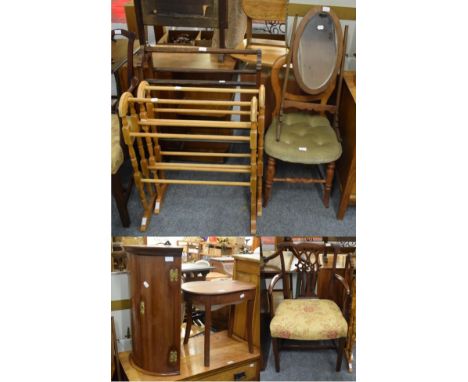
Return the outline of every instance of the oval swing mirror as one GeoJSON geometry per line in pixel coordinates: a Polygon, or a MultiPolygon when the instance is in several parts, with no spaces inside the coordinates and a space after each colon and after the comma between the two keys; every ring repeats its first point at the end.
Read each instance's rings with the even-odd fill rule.
{"type": "Polygon", "coordinates": [[[295,34],[292,50],[293,69],[296,80],[303,91],[310,94],[318,94],[322,92],[327,88],[329,84],[335,80],[340,64],[343,51],[342,40],[343,39],[341,26],[339,20],[332,10],[328,7],[313,7],[303,18],[295,34]]]}

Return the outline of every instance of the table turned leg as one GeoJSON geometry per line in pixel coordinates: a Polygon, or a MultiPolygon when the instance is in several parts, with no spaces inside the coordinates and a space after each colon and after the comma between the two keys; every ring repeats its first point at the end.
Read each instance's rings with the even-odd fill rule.
{"type": "Polygon", "coordinates": [[[254,301],[251,299],[247,301],[247,328],[246,326],[247,332],[247,336],[248,342],[249,352],[252,353],[254,352],[253,347],[252,328],[253,322],[253,315],[254,301]]]}
{"type": "Polygon", "coordinates": [[[210,360],[210,339],[211,317],[211,304],[206,302],[205,307],[205,328],[204,349],[204,365],[209,368],[210,360]]]}
{"type": "Polygon", "coordinates": [[[186,307],[187,307],[186,311],[187,317],[185,333],[184,340],[183,344],[187,344],[190,336],[191,329],[192,323],[192,319],[193,309],[191,301],[186,301],[186,307]]]}
{"type": "Polygon", "coordinates": [[[228,325],[228,337],[232,337],[234,324],[234,318],[235,306],[233,303],[231,306],[230,304],[230,309],[228,325]]]}

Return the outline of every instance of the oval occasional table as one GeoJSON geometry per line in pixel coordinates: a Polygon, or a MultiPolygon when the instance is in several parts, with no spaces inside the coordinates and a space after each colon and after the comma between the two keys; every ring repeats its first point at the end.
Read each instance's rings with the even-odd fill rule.
{"type": "Polygon", "coordinates": [[[186,282],[182,286],[187,309],[187,322],[184,340],[184,344],[188,343],[192,322],[192,312],[194,304],[204,305],[205,309],[204,355],[204,365],[209,367],[210,361],[210,340],[211,318],[211,310],[213,306],[220,305],[230,305],[230,311],[228,329],[228,336],[232,337],[234,317],[234,305],[247,301],[247,307],[246,328],[249,352],[253,353],[252,327],[253,317],[253,311],[256,288],[255,284],[234,280],[219,280],[217,281],[204,281],[186,282]]]}

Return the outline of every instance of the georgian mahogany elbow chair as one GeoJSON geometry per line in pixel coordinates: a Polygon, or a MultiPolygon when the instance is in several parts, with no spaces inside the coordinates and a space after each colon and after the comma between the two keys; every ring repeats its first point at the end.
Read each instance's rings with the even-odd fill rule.
{"type": "Polygon", "coordinates": [[[337,273],[336,266],[339,250],[336,246],[330,248],[324,245],[309,243],[294,244],[290,242],[278,243],[276,254],[269,257],[279,256],[281,265],[281,272],[274,276],[268,289],[270,312],[271,318],[270,327],[276,371],[280,372],[280,350],[304,348],[302,349],[324,349],[331,348],[337,350],[337,357],[336,370],[340,372],[348,329],[350,298],[350,287],[347,282],[351,279],[352,268],[350,254],[347,254],[343,276],[337,273]],[[318,287],[319,275],[322,265],[323,255],[332,252],[334,253],[333,261],[332,276],[329,280],[329,284],[321,294],[324,298],[318,298],[318,287]],[[275,309],[274,288],[279,280],[283,280],[283,295],[284,299],[275,309]],[[286,261],[283,251],[291,252],[293,256],[291,271],[286,266],[286,261]],[[290,283],[292,275],[296,276],[296,291],[293,293],[290,283]],[[312,341],[321,341],[318,345],[311,344],[312,341]],[[325,341],[331,344],[323,345],[325,341]]]}
{"type": "Polygon", "coordinates": [[[335,162],[341,155],[342,151],[338,128],[338,105],[328,104],[338,82],[336,100],[340,98],[344,57],[347,29],[343,35],[340,22],[333,10],[328,7],[315,6],[304,16],[297,29],[292,31],[290,57],[280,56],[272,66],[271,80],[275,99],[275,106],[272,123],[265,134],[265,151],[267,155],[267,167],[263,201],[265,208],[270,198],[273,182],[306,183],[318,183],[324,185],[323,202],[328,209],[334,174],[335,162]],[[275,178],[277,160],[285,162],[326,166],[326,175],[319,178],[275,178]],[[291,61],[295,81],[288,82],[290,63],[291,61]],[[327,117],[326,112],[333,117],[333,127],[327,117]],[[286,72],[283,76],[282,70],[286,63],[286,72]]]}

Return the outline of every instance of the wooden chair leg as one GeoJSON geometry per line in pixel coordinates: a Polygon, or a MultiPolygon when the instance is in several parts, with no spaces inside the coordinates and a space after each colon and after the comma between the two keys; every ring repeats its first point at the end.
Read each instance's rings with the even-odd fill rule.
{"type": "Polygon", "coordinates": [[[127,196],[124,188],[122,184],[121,178],[118,172],[116,174],[112,174],[112,182],[111,186],[112,190],[112,194],[115,200],[121,221],[123,227],[130,227],[130,220],[128,211],[127,206],[127,196]]]}
{"type": "Polygon", "coordinates": [[[252,328],[253,322],[253,315],[254,301],[252,300],[248,300],[247,303],[247,318],[246,329],[247,333],[248,345],[249,353],[253,353],[254,352],[253,345],[252,328]]]}
{"type": "Polygon", "coordinates": [[[193,308],[192,305],[191,301],[186,301],[186,316],[187,314],[186,321],[186,326],[185,331],[184,342],[183,340],[184,345],[188,343],[189,340],[192,323],[193,308]]]}
{"type": "Polygon", "coordinates": [[[341,368],[344,350],[345,344],[345,338],[340,338],[339,341],[337,358],[336,371],[339,372],[341,371],[341,368]]]}
{"type": "Polygon", "coordinates": [[[263,201],[263,206],[266,207],[269,201],[271,195],[271,191],[275,174],[276,168],[276,162],[275,158],[268,156],[267,157],[267,170],[265,180],[264,194],[263,201]]]}
{"type": "Polygon", "coordinates": [[[329,206],[329,201],[333,180],[334,176],[335,162],[332,162],[327,165],[326,177],[326,181],[325,186],[323,197],[323,202],[326,208],[330,207],[329,206]]]}
{"type": "Polygon", "coordinates": [[[233,332],[234,320],[235,309],[235,305],[230,305],[230,309],[228,325],[228,337],[232,337],[233,332]]]}
{"type": "Polygon", "coordinates": [[[204,336],[205,334],[204,343],[204,366],[209,367],[210,365],[210,333],[212,320],[211,317],[211,304],[207,303],[205,305],[205,327],[204,336]]]}
{"type": "Polygon", "coordinates": [[[280,372],[280,361],[279,350],[278,341],[280,341],[276,338],[272,338],[272,344],[274,356],[275,364],[275,368],[276,372],[280,372]]]}

